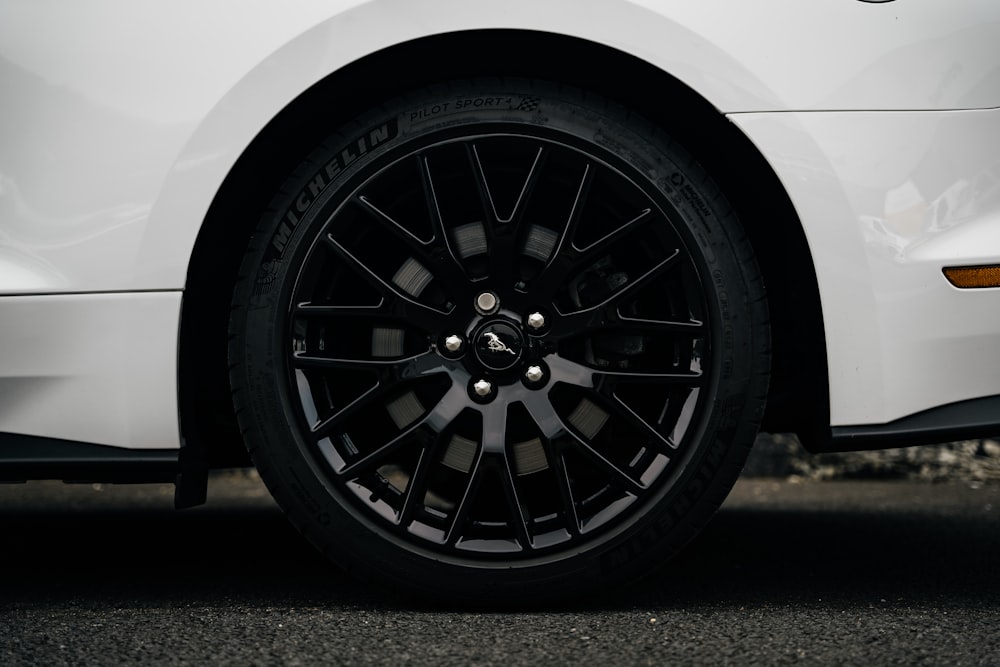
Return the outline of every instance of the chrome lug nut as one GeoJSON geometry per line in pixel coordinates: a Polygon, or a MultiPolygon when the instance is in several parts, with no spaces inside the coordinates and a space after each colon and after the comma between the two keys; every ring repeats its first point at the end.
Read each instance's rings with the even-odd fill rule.
{"type": "Polygon", "coordinates": [[[491,292],[483,292],[476,297],[476,309],[480,314],[485,315],[491,314],[495,312],[499,309],[499,301],[496,295],[491,292]]]}
{"type": "Polygon", "coordinates": [[[492,384],[485,380],[478,380],[473,384],[473,388],[476,394],[482,397],[485,397],[490,395],[492,391],[492,384]]]}
{"type": "Polygon", "coordinates": [[[542,380],[544,376],[544,371],[540,366],[532,365],[526,369],[525,374],[526,380],[532,383],[536,383],[542,380]]]}
{"type": "Polygon", "coordinates": [[[464,342],[461,336],[455,335],[449,335],[444,339],[445,348],[450,352],[455,353],[461,350],[464,342]]]}
{"type": "Polygon", "coordinates": [[[546,321],[544,315],[539,312],[533,312],[527,316],[527,325],[531,328],[537,330],[545,326],[546,321]]]}

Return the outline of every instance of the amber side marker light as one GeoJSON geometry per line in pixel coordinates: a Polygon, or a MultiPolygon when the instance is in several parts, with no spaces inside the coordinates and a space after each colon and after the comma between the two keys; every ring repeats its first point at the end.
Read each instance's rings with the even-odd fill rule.
{"type": "Polygon", "coordinates": [[[1000,264],[990,266],[960,267],[947,267],[943,269],[943,273],[950,283],[959,288],[985,288],[1000,287],[1000,264]]]}

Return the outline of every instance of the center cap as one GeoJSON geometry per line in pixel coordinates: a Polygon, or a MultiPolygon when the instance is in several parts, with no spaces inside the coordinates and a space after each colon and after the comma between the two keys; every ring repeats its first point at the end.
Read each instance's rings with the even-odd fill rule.
{"type": "Polygon", "coordinates": [[[523,348],[523,340],[519,332],[514,326],[502,321],[494,321],[484,325],[475,334],[474,343],[476,356],[481,363],[488,368],[495,370],[505,370],[510,368],[518,362],[521,356],[523,348]]]}

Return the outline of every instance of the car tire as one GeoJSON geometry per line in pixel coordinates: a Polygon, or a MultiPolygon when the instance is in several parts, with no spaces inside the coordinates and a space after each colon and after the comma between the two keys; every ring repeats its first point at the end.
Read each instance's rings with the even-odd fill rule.
{"type": "Polygon", "coordinates": [[[276,194],[249,243],[234,294],[229,349],[233,400],[249,451],[265,483],[301,533],[338,564],[363,577],[434,600],[539,601],[592,592],[652,570],[689,541],[717,509],[741,470],[763,413],[769,369],[769,331],[764,289],[752,248],[733,210],[696,160],[659,128],[602,97],[551,83],[525,80],[475,80],[436,87],[389,101],[325,138],[276,194]]]}

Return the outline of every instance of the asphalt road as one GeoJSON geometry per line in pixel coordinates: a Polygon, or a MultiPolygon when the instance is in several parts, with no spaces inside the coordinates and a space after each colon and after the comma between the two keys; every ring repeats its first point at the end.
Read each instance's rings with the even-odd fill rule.
{"type": "Polygon", "coordinates": [[[322,561],[287,525],[257,482],[242,473],[213,479],[208,506],[174,513],[170,486],[67,486],[56,482],[0,486],[0,664],[389,664],[426,665],[607,664],[611,665],[730,664],[1000,664],[1000,485],[829,482],[825,483],[743,482],[700,538],[655,576],[604,599],[516,614],[424,607],[357,584],[322,561]]]}

